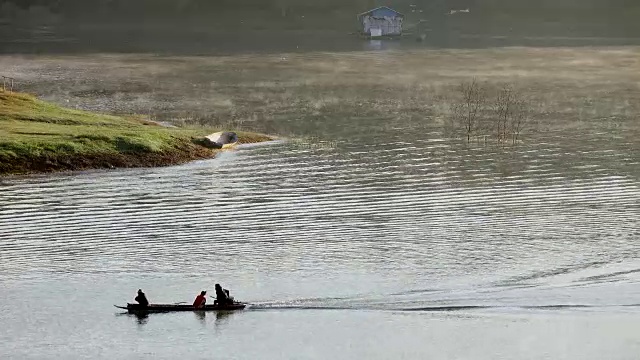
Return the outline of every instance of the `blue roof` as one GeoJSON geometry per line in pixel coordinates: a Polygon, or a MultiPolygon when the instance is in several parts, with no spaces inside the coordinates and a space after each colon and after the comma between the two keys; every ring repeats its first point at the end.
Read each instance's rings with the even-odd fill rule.
{"type": "Polygon", "coordinates": [[[357,16],[371,15],[377,17],[386,17],[384,16],[394,17],[398,16],[400,17],[404,17],[404,15],[403,14],[388,7],[384,6],[382,6],[362,13],[357,16]]]}

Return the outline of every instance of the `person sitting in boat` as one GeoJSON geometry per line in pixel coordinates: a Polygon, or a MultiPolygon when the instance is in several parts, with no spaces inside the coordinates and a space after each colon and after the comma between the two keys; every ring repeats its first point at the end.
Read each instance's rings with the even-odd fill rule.
{"type": "Polygon", "coordinates": [[[149,301],[147,300],[146,296],[142,290],[140,289],[139,289],[136,297],[134,300],[140,304],[140,305],[145,307],[149,305],[149,301]]]}
{"type": "Polygon", "coordinates": [[[232,303],[231,297],[229,296],[229,292],[221,287],[220,284],[215,284],[216,298],[214,304],[221,305],[225,305],[231,303],[232,303]]]}
{"type": "Polygon", "coordinates": [[[229,303],[233,303],[234,302],[234,298],[231,296],[230,295],[229,290],[227,289],[223,289],[223,290],[225,293],[229,303]]]}
{"type": "Polygon", "coordinates": [[[205,306],[206,300],[206,291],[201,291],[201,292],[196,298],[193,304],[194,307],[197,308],[201,308],[205,306]]]}

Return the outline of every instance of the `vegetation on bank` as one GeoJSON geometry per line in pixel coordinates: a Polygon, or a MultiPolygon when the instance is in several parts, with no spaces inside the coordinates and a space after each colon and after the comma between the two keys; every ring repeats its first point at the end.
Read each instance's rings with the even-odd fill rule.
{"type": "MultiPolygon", "coordinates": [[[[167,128],[140,117],[123,117],[92,113],[65,108],[37,99],[29,94],[0,92],[0,174],[70,170],[93,168],[135,167],[171,165],[214,156],[217,150],[198,145],[200,137],[215,131],[214,129],[178,128],[167,128]]],[[[239,132],[240,142],[257,142],[269,140],[269,136],[257,134],[239,132]]]]}

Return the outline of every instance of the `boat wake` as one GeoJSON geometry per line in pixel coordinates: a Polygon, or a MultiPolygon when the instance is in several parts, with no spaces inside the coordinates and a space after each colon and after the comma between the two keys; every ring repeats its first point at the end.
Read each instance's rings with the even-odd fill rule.
{"type": "Polygon", "coordinates": [[[275,303],[262,303],[248,304],[247,310],[261,311],[278,310],[276,311],[289,310],[335,310],[358,311],[381,311],[404,312],[508,312],[535,311],[573,310],[594,311],[615,311],[616,309],[622,311],[640,311],[640,304],[614,304],[610,305],[594,304],[556,304],[534,305],[484,305],[462,304],[403,307],[390,304],[383,306],[376,304],[367,305],[363,304],[324,305],[318,304],[290,304],[274,302],[275,303]]]}

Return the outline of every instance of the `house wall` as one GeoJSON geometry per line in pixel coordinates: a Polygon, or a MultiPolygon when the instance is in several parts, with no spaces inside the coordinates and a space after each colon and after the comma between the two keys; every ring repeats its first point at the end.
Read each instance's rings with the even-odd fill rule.
{"type": "Polygon", "coordinates": [[[382,31],[382,35],[401,35],[402,29],[403,17],[395,17],[395,13],[394,16],[387,16],[383,17],[368,15],[362,17],[363,32],[366,34],[370,34],[370,28],[380,28],[382,31]]]}

